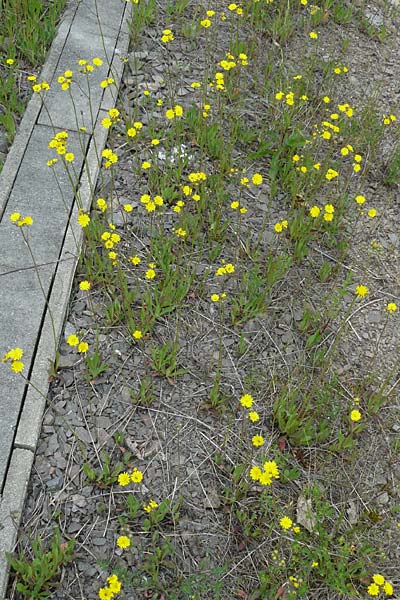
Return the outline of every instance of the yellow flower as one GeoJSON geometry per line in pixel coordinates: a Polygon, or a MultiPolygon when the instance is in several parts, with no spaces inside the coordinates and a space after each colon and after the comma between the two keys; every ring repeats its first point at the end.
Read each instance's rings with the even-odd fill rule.
{"type": "Polygon", "coordinates": [[[310,32],[309,37],[312,39],[318,39],[318,35],[315,31],[311,31],[313,32],[310,32]]]}
{"type": "Polygon", "coordinates": [[[257,173],[255,173],[252,177],[252,183],[255,185],[259,185],[262,183],[263,179],[261,174],[257,173]]]}
{"type": "Polygon", "coordinates": [[[277,465],[275,461],[266,461],[264,464],[264,471],[273,478],[279,479],[279,470],[277,465]]]}
{"type": "Polygon", "coordinates": [[[130,257],[130,259],[129,259],[132,264],[136,266],[137,265],[141,262],[141,259],[137,256],[132,256],[134,257],[130,257]]]}
{"type": "Polygon", "coordinates": [[[360,420],[362,416],[359,410],[355,409],[351,411],[350,415],[350,419],[355,422],[359,421],[360,420]]]}
{"type": "Polygon", "coordinates": [[[380,574],[374,574],[372,578],[374,583],[375,583],[380,586],[384,585],[385,581],[385,578],[380,574]]]}
{"type": "Polygon", "coordinates": [[[283,529],[287,530],[291,528],[293,524],[293,520],[286,516],[285,516],[280,519],[280,524],[283,529]]]}
{"type": "Polygon", "coordinates": [[[268,486],[272,484],[272,477],[269,473],[263,472],[262,472],[259,478],[259,482],[264,486],[268,486]]]}
{"type": "Polygon", "coordinates": [[[253,422],[256,422],[260,420],[260,418],[259,414],[255,411],[250,411],[248,415],[249,419],[253,422]]]}
{"type": "Polygon", "coordinates": [[[113,593],[114,594],[118,594],[121,590],[122,585],[120,581],[119,580],[117,575],[113,574],[107,578],[107,582],[109,583],[109,588],[113,593]]]}
{"type": "Polygon", "coordinates": [[[10,368],[11,368],[11,370],[17,373],[22,372],[22,371],[24,368],[24,363],[20,361],[13,361],[10,368]]]}
{"type": "Polygon", "coordinates": [[[135,467],[131,475],[131,481],[134,483],[140,483],[143,479],[143,474],[141,471],[136,468],[135,467]]]}
{"type": "Polygon", "coordinates": [[[123,487],[129,485],[131,479],[129,474],[127,472],[123,472],[119,474],[118,479],[118,484],[123,487]]]}
{"type": "Polygon", "coordinates": [[[257,466],[253,466],[250,470],[250,476],[254,481],[258,481],[260,478],[262,474],[262,470],[257,466]]]}
{"type": "Polygon", "coordinates": [[[391,314],[397,311],[398,309],[398,308],[396,304],[397,303],[391,302],[387,304],[387,311],[391,314]]]}
{"type": "Polygon", "coordinates": [[[243,395],[240,400],[240,404],[245,408],[251,408],[253,404],[254,401],[251,395],[246,393],[246,394],[243,395]]]}
{"type": "Polygon", "coordinates": [[[356,202],[360,205],[364,204],[366,201],[366,200],[365,196],[361,195],[357,195],[355,199],[356,202]]]}
{"type": "Polygon", "coordinates": [[[112,124],[112,120],[108,117],[104,118],[103,118],[101,122],[102,126],[106,129],[108,129],[110,128],[112,124]]]}
{"type": "Polygon", "coordinates": [[[89,348],[89,347],[88,343],[81,341],[78,345],[78,352],[81,353],[86,353],[89,348]]]}
{"type": "Polygon", "coordinates": [[[373,583],[371,583],[367,589],[367,593],[371,596],[378,596],[379,594],[379,587],[377,584],[373,583]]]}
{"type": "Polygon", "coordinates": [[[131,546],[131,541],[129,537],[125,536],[119,536],[117,540],[117,546],[122,549],[125,549],[131,546]]]}
{"type": "Polygon", "coordinates": [[[68,345],[69,345],[72,347],[77,346],[79,343],[79,339],[77,335],[76,334],[72,334],[68,336],[67,341],[68,345]]]}
{"type": "Polygon", "coordinates": [[[377,214],[377,210],[374,208],[370,208],[372,209],[369,209],[367,213],[369,217],[374,218],[377,214]]]}
{"type": "Polygon", "coordinates": [[[383,589],[386,595],[389,596],[393,595],[393,586],[390,582],[386,581],[383,587],[383,589]]]}
{"type": "Polygon", "coordinates": [[[358,285],[355,291],[357,296],[361,297],[365,297],[368,294],[369,290],[367,286],[363,285],[358,285]]]}
{"type": "Polygon", "coordinates": [[[89,224],[90,220],[90,219],[89,215],[85,213],[81,213],[78,217],[78,222],[81,227],[84,228],[89,224]]]}
{"type": "Polygon", "coordinates": [[[151,268],[146,271],[145,276],[148,279],[154,279],[156,274],[154,270],[154,269],[151,268]]]}
{"type": "Polygon", "coordinates": [[[319,207],[315,205],[316,206],[311,207],[309,211],[311,217],[315,218],[319,216],[321,211],[319,207]]]}
{"type": "Polygon", "coordinates": [[[326,173],[325,178],[330,181],[331,180],[337,177],[339,174],[337,171],[331,168],[329,168],[326,173]]]}
{"type": "Polygon", "coordinates": [[[219,301],[220,300],[220,296],[217,294],[215,293],[211,295],[211,298],[212,302],[216,302],[215,303],[219,301]]]}
{"type": "Polygon", "coordinates": [[[91,286],[90,282],[86,280],[84,280],[80,282],[79,286],[80,290],[86,291],[90,290],[91,286]]]}
{"type": "Polygon", "coordinates": [[[2,361],[3,362],[9,361],[9,360],[13,361],[17,361],[21,359],[23,356],[23,350],[20,348],[15,348],[10,350],[3,356],[2,361]]]}
{"type": "Polygon", "coordinates": [[[100,600],[110,600],[113,598],[114,594],[114,592],[109,588],[100,588],[98,594],[100,600]]]}
{"type": "Polygon", "coordinates": [[[97,206],[101,211],[101,212],[105,212],[107,208],[107,204],[104,198],[98,198],[96,202],[97,206]]]}
{"type": "Polygon", "coordinates": [[[148,513],[149,513],[153,510],[158,507],[158,503],[153,500],[150,500],[148,504],[144,506],[144,510],[148,513]]]}
{"type": "Polygon", "coordinates": [[[265,442],[264,437],[260,435],[256,435],[252,437],[252,442],[253,446],[257,447],[261,447],[265,442]]]}
{"type": "Polygon", "coordinates": [[[167,43],[174,40],[174,36],[172,31],[169,29],[165,29],[163,30],[163,34],[161,37],[161,41],[165,43],[167,43]]]}
{"type": "Polygon", "coordinates": [[[140,330],[135,330],[132,335],[133,335],[134,338],[139,340],[140,339],[143,337],[142,331],[140,330]]]}

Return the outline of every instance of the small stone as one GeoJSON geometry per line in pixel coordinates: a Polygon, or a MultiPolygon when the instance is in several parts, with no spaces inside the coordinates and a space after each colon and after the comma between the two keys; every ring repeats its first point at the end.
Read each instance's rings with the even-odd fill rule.
{"type": "Polygon", "coordinates": [[[101,538],[97,537],[92,539],[92,543],[96,546],[104,546],[107,542],[106,538],[101,538]]]}
{"type": "Polygon", "coordinates": [[[48,412],[44,415],[43,421],[43,425],[49,426],[54,424],[55,417],[54,416],[54,415],[48,412]]]}
{"type": "Polygon", "coordinates": [[[207,493],[207,495],[204,500],[204,508],[209,508],[216,509],[220,508],[221,504],[221,499],[220,501],[219,495],[216,489],[214,488],[208,488],[207,493]]]}
{"type": "Polygon", "coordinates": [[[85,508],[87,504],[87,501],[85,497],[79,494],[74,494],[71,498],[73,505],[79,508],[85,508]]]}
{"type": "Polygon", "coordinates": [[[368,319],[370,323],[379,323],[381,320],[381,313],[377,311],[373,311],[368,314],[368,319]]]}
{"type": "Polygon", "coordinates": [[[97,439],[98,443],[102,446],[107,444],[111,437],[111,436],[107,431],[102,428],[98,428],[97,431],[97,439]]]}
{"type": "Polygon", "coordinates": [[[90,443],[92,442],[92,438],[90,434],[85,427],[76,427],[75,432],[76,436],[82,441],[86,443],[90,443]]]}
{"type": "Polygon", "coordinates": [[[78,532],[81,527],[81,525],[80,524],[76,522],[72,522],[69,526],[67,530],[68,533],[72,534],[78,532]]]}
{"type": "Polygon", "coordinates": [[[79,360],[76,354],[70,353],[69,353],[65,355],[60,355],[58,363],[58,367],[61,369],[74,367],[75,365],[78,361],[79,360]]]}
{"type": "Polygon", "coordinates": [[[387,504],[389,501],[389,496],[387,492],[383,492],[377,496],[376,501],[378,504],[383,505],[387,504]]]}
{"type": "Polygon", "coordinates": [[[8,143],[6,135],[1,131],[0,132],[0,153],[6,155],[6,154],[8,150],[8,143]]]}

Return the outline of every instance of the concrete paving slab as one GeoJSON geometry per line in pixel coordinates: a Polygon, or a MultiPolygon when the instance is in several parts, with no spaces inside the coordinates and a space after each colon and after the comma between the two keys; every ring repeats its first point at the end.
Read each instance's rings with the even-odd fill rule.
{"type": "MultiPolygon", "coordinates": [[[[40,264],[56,260],[60,251],[73,200],[73,193],[68,175],[65,171],[61,161],[53,167],[47,167],[47,160],[55,156],[54,151],[48,149],[48,143],[54,134],[50,127],[37,125],[33,132],[19,169],[17,178],[8,200],[7,207],[1,222],[0,251],[0,276],[9,271],[33,266],[29,250],[23,239],[21,229],[10,222],[9,217],[13,212],[19,212],[22,216],[29,215],[33,218],[33,226],[23,229],[23,233],[28,237],[36,263],[40,264]]],[[[69,166],[71,173],[75,170],[79,176],[83,160],[82,147],[85,153],[89,137],[70,132],[68,140],[68,149],[74,153],[76,159],[69,166]]]]}
{"type": "MultiPolygon", "coordinates": [[[[18,135],[0,177],[0,298],[0,356],[11,347],[19,346],[24,348],[25,375],[46,395],[48,384],[48,364],[54,357],[54,338],[58,339],[62,330],[82,238],[82,231],[77,223],[78,207],[75,200],[77,195],[84,210],[89,210],[92,199],[90,182],[96,183],[99,169],[98,154],[106,144],[107,132],[98,121],[87,134],[79,135],[72,121],[65,122],[69,110],[63,94],[53,98],[57,108],[56,115],[65,117],[59,126],[57,118],[53,124],[59,129],[69,128],[69,149],[74,152],[76,171],[80,178],[79,191],[74,195],[68,178],[59,164],[54,168],[58,176],[58,185],[45,161],[53,155],[46,145],[54,132],[50,119],[42,122],[43,108],[37,95],[32,97],[18,135]],[[28,232],[38,272],[33,268],[29,251],[18,229],[8,221],[12,212],[32,215],[34,223],[28,232]]],[[[3,365],[0,380],[0,481],[3,491],[0,501],[0,523],[7,522],[8,528],[0,529],[0,600],[4,598],[9,570],[3,553],[13,550],[35,449],[40,431],[45,403],[44,397],[31,386],[26,386],[23,378],[14,374],[3,365]]],[[[102,0],[73,0],[50,52],[41,79],[56,80],[59,66],[75,69],[70,63],[75,42],[93,38],[98,43],[97,33],[93,29],[93,7],[97,8],[106,36],[100,38],[105,56],[112,57],[111,65],[104,64],[105,72],[98,71],[99,80],[112,73],[117,86],[91,96],[94,116],[113,106],[123,67],[121,57],[128,51],[128,25],[124,19],[117,30],[118,18],[130,11],[130,6],[123,2],[110,5],[102,0]]],[[[85,40],[91,54],[85,58],[103,55],[85,40]]]]}
{"type": "Polygon", "coordinates": [[[13,550],[23,509],[25,496],[27,489],[34,457],[34,453],[28,450],[20,449],[15,449],[12,454],[10,463],[9,476],[1,498],[0,509],[0,600],[5,597],[7,584],[8,563],[5,553],[13,550]]]}
{"type": "Polygon", "coordinates": [[[100,104],[104,90],[100,86],[100,82],[112,74],[109,69],[116,49],[116,41],[119,35],[119,44],[123,43],[127,46],[128,32],[126,26],[121,27],[124,10],[123,2],[113,4],[111,10],[109,1],[101,0],[87,0],[80,3],[76,12],[74,24],[80,24],[70,29],[54,75],[51,81],[51,89],[45,94],[45,105],[41,111],[38,122],[40,123],[70,130],[78,130],[82,126],[86,127],[88,133],[92,133],[94,123],[97,117],[96,109],[100,104]],[[80,59],[90,60],[97,56],[103,60],[103,65],[86,74],[81,72],[82,68],[77,64],[80,59]],[[57,81],[58,77],[70,69],[74,72],[73,82],[69,91],[63,91],[57,81]]]}
{"type": "Polygon", "coordinates": [[[110,0],[89,0],[80,4],[78,8],[77,17],[81,31],[85,32],[86,35],[101,35],[112,39],[116,39],[120,33],[125,0],[114,1],[111,7],[110,0]]]}
{"type": "Polygon", "coordinates": [[[77,131],[82,126],[86,127],[88,133],[92,133],[93,123],[96,119],[98,110],[104,90],[100,87],[100,82],[108,76],[109,69],[108,64],[111,60],[115,46],[115,41],[108,38],[101,39],[101,35],[89,34],[79,29],[72,28],[69,34],[57,67],[56,74],[51,83],[51,87],[44,97],[44,105],[37,121],[41,124],[52,125],[57,128],[77,131]],[[95,57],[99,57],[104,61],[102,66],[95,68],[91,73],[85,74],[79,71],[78,59],[90,60],[95,57]],[[69,91],[62,91],[61,86],[56,79],[69,69],[73,71],[73,81],[69,91]]]}
{"type": "MultiPolygon", "coordinates": [[[[26,109],[20,125],[11,147],[8,153],[6,162],[1,173],[0,200],[0,219],[4,211],[6,203],[18,172],[19,166],[21,162],[32,132],[42,107],[41,98],[35,93],[31,98],[26,109]]],[[[51,81],[54,76],[60,56],[64,47],[73,20],[78,7],[75,1],[67,10],[59,27],[55,38],[53,42],[41,74],[41,80],[51,81]]]]}
{"type": "MultiPolygon", "coordinates": [[[[57,265],[74,200],[74,196],[68,176],[65,172],[62,164],[55,165],[55,172],[45,163],[52,155],[47,146],[53,132],[48,126],[36,125],[26,150],[0,226],[0,329],[1,333],[0,356],[10,348],[23,345],[25,349],[34,349],[39,334],[46,307],[45,302],[57,265]],[[34,219],[31,227],[22,229],[10,222],[9,217],[14,212],[20,212],[22,216],[29,215],[34,219]],[[29,245],[25,242],[22,234],[26,235],[29,245]]],[[[12,385],[9,374],[0,380],[0,395],[2,399],[0,406],[0,490],[3,484],[18,418],[24,398],[23,393],[24,385],[22,380],[12,385]]],[[[70,132],[67,146],[75,155],[76,168],[79,174],[83,160],[82,146],[85,153],[89,137],[70,132]]],[[[29,365],[29,353],[24,362],[29,365]]]]}

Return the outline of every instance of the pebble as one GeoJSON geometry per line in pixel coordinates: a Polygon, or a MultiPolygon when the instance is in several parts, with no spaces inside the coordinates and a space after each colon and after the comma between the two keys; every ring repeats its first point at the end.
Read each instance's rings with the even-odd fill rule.
{"type": "Polygon", "coordinates": [[[73,505],[79,508],[85,508],[87,504],[87,502],[86,498],[82,495],[78,494],[74,494],[71,498],[73,505]]]}
{"type": "Polygon", "coordinates": [[[389,501],[389,496],[387,492],[383,492],[377,496],[376,501],[378,504],[383,505],[387,504],[389,501]]]}
{"type": "Polygon", "coordinates": [[[8,149],[8,143],[6,134],[1,131],[0,132],[0,153],[5,155],[3,156],[5,157],[6,156],[8,149]]]}
{"type": "Polygon", "coordinates": [[[368,314],[368,319],[370,323],[378,323],[381,321],[382,315],[380,312],[376,311],[373,311],[368,314]]]}
{"type": "Polygon", "coordinates": [[[60,355],[59,359],[58,366],[61,369],[67,368],[71,368],[77,363],[79,359],[77,355],[75,354],[70,353],[65,355],[60,355]]]}
{"type": "Polygon", "coordinates": [[[96,546],[103,546],[107,543],[107,539],[103,537],[94,537],[96,538],[92,538],[92,543],[96,546]]]}
{"type": "Polygon", "coordinates": [[[90,443],[92,442],[92,438],[90,434],[85,427],[76,427],[75,432],[76,436],[83,442],[90,443]]]}
{"type": "Polygon", "coordinates": [[[49,412],[47,412],[44,416],[43,421],[43,425],[53,425],[55,418],[53,414],[49,412]]]}

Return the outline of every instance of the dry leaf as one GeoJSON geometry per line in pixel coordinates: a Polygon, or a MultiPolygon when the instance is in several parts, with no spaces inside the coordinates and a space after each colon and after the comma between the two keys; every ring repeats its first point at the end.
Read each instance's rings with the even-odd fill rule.
{"type": "Polygon", "coordinates": [[[315,515],[312,510],[312,504],[311,499],[307,499],[304,495],[299,495],[297,503],[297,510],[296,519],[297,523],[304,527],[308,532],[313,532],[315,528],[316,520],[315,515]]]}

